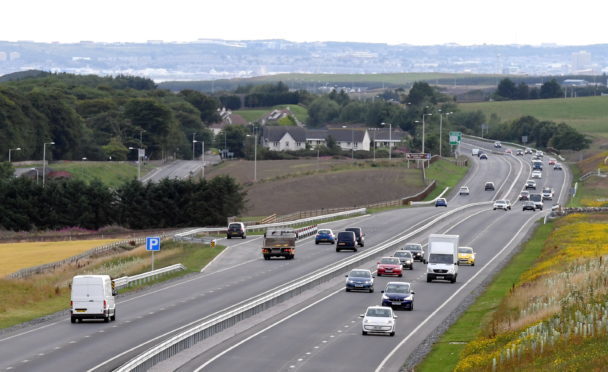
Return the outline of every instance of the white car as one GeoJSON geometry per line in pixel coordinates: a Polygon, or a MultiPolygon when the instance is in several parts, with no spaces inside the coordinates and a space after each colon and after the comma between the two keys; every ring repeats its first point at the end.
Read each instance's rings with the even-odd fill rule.
{"type": "Polygon", "coordinates": [[[493,210],[501,209],[506,211],[511,210],[511,204],[509,200],[496,200],[493,205],[493,210]]]}
{"type": "Polygon", "coordinates": [[[536,178],[541,179],[542,177],[542,172],[537,170],[536,170],[532,172],[531,177],[532,178],[536,178]]]}
{"type": "Polygon", "coordinates": [[[363,318],[362,323],[362,334],[366,335],[370,333],[388,334],[391,336],[395,336],[395,320],[397,317],[393,312],[392,307],[376,306],[371,306],[367,308],[366,313],[359,316],[363,318]]]}
{"type": "Polygon", "coordinates": [[[459,195],[467,195],[467,197],[470,193],[470,191],[468,187],[466,186],[462,186],[459,191],[459,195]]]}

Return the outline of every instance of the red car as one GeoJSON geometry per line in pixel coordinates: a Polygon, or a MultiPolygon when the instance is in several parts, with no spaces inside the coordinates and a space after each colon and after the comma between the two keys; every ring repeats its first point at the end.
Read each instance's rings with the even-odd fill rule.
{"type": "Polygon", "coordinates": [[[402,266],[399,257],[383,257],[377,264],[377,276],[379,277],[385,275],[394,275],[402,277],[402,266]]]}
{"type": "Polygon", "coordinates": [[[555,165],[556,163],[556,159],[550,158],[548,164],[551,165],[555,165]]]}

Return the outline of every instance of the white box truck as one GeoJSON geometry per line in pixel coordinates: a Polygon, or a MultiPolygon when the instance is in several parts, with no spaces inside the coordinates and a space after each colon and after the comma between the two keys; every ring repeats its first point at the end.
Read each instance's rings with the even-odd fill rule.
{"type": "Polygon", "coordinates": [[[434,280],[448,280],[453,283],[456,282],[458,271],[458,257],[459,235],[431,234],[428,239],[427,282],[434,280]]]}
{"type": "Polygon", "coordinates": [[[109,275],[78,275],[73,278],[71,289],[71,304],[70,314],[72,323],[86,319],[102,319],[107,322],[116,320],[116,306],[115,297],[116,293],[112,285],[112,281],[109,275]]]}

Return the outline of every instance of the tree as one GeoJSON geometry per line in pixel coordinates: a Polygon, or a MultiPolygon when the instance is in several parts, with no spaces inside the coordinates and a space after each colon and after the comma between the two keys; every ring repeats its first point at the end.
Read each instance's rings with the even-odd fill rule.
{"type": "Polygon", "coordinates": [[[5,180],[7,180],[13,177],[14,175],[15,170],[12,164],[8,162],[0,162],[0,181],[5,180]]]}
{"type": "Polygon", "coordinates": [[[326,96],[323,96],[316,99],[312,102],[308,108],[308,112],[309,116],[308,124],[312,127],[318,127],[324,124],[335,121],[339,117],[340,107],[336,102],[330,99],[326,96]]]}
{"type": "Polygon", "coordinates": [[[407,96],[407,103],[410,103],[415,106],[419,106],[427,102],[436,103],[435,96],[435,92],[431,86],[426,82],[415,82],[414,83],[407,96]]]}
{"type": "Polygon", "coordinates": [[[182,90],[178,95],[184,99],[195,107],[200,111],[200,117],[203,122],[208,124],[211,123],[219,122],[221,119],[218,113],[218,109],[220,108],[220,102],[216,98],[208,96],[200,92],[192,90],[182,90]]]}
{"type": "Polygon", "coordinates": [[[551,98],[559,98],[563,97],[563,91],[561,87],[558,82],[554,79],[544,83],[541,87],[540,92],[540,98],[546,99],[551,98]]]}
{"type": "Polygon", "coordinates": [[[523,82],[520,82],[517,86],[516,91],[515,98],[521,100],[526,100],[530,98],[530,91],[528,85],[523,82]]]}
{"type": "Polygon", "coordinates": [[[496,90],[495,95],[496,99],[500,100],[507,99],[514,99],[517,94],[517,89],[514,82],[508,78],[503,78],[499,83],[496,90]]]}
{"type": "MultiPolygon", "coordinates": [[[[145,139],[144,144],[147,147],[149,156],[159,159],[161,158],[162,151],[167,143],[167,137],[171,131],[171,122],[173,119],[173,112],[165,105],[153,99],[147,98],[138,98],[129,100],[125,106],[125,115],[131,122],[134,127],[140,128],[146,132],[141,133],[145,139]]],[[[137,131],[131,134],[131,138],[139,138],[140,133],[137,131]]]]}
{"type": "Polygon", "coordinates": [[[115,137],[110,140],[110,142],[102,147],[105,156],[105,160],[110,158],[116,161],[122,161],[127,160],[127,156],[129,151],[127,147],[123,145],[118,137],[115,137]]]}

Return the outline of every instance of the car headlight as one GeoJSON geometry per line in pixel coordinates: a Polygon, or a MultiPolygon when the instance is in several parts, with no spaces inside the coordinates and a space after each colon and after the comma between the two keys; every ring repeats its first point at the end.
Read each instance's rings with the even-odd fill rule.
{"type": "Polygon", "coordinates": [[[389,298],[387,295],[383,294],[382,297],[383,300],[388,300],[389,298]]]}
{"type": "Polygon", "coordinates": [[[405,300],[409,300],[409,301],[413,300],[413,296],[411,294],[409,295],[408,296],[403,299],[405,300]]]}
{"type": "Polygon", "coordinates": [[[406,264],[411,264],[411,260],[406,260],[406,264]]]}
{"type": "Polygon", "coordinates": [[[427,273],[433,273],[433,269],[431,269],[431,268],[427,266],[427,273]]]}

